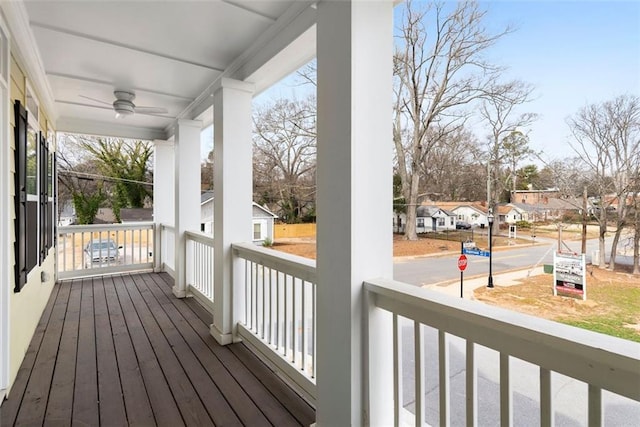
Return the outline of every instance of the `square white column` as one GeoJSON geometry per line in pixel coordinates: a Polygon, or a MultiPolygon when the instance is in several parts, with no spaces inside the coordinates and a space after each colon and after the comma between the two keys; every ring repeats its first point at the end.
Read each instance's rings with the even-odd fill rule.
{"type": "Polygon", "coordinates": [[[225,345],[233,342],[234,328],[237,321],[241,318],[244,305],[243,287],[237,279],[234,289],[233,260],[230,244],[240,242],[251,242],[252,198],[252,97],[254,89],[253,85],[240,81],[224,78],[214,94],[214,285],[214,316],[210,331],[218,343],[225,345]]]}
{"type": "Polygon", "coordinates": [[[161,224],[174,227],[174,200],[175,194],[174,187],[175,183],[174,174],[175,167],[174,152],[174,145],[173,141],[156,140],[154,143],[154,170],[153,203],[153,220],[155,225],[154,242],[154,267],[155,271],[160,271],[162,266],[162,261],[167,255],[160,252],[161,237],[160,230],[161,224]]]}
{"type": "Polygon", "coordinates": [[[174,221],[175,257],[174,268],[175,272],[173,294],[180,299],[186,296],[186,231],[200,231],[200,134],[203,122],[181,119],[176,121],[175,127],[174,188],[174,221]]]}
{"type": "Polygon", "coordinates": [[[317,426],[393,425],[392,345],[390,315],[378,309],[368,310],[362,281],[379,277],[392,278],[392,228],[389,220],[392,216],[392,95],[393,1],[366,1],[319,1],[318,6],[317,41],[318,82],[317,237],[318,254],[317,259],[318,288],[317,312],[317,426]],[[373,323],[371,341],[366,333],[367,322],[373,323]]]}

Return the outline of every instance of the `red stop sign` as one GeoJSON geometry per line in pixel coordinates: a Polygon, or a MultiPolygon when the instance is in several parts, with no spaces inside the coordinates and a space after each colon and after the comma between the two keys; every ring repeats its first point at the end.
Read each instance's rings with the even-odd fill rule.
{"type": "Polygon", "coordinates": [[[466,269],[467,265],[467,259],[466,255],[463,254],[462,253],[458,259],[458,267],[460,271],[464,271],[466,269]]]}

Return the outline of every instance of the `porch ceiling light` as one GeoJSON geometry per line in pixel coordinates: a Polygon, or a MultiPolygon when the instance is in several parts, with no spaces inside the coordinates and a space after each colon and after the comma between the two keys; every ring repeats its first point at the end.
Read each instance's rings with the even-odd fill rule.
{"type": "Polygon", "coordinates": [[[113,102],[113,106],[116,113],[116,118],[123,118],[130,115],[133,115],[135,111],[135,105],[130,101],[121,99],[117,99],[117,100],[113,102]]]}

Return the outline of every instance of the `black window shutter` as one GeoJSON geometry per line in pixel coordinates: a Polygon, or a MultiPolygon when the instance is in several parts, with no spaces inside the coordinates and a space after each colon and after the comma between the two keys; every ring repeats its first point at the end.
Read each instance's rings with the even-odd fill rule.
{"type": "Polygon", "coordinates": [[[39,262],[41,265],[47,255],[47,242],[46,235],[47,231],[48,179],[47,168],[48,170],[48,152],[46,140],[42,132],[39,132],[39,215],[39,225],[38,229],[39,237],[39,243],[40,253],[39,262]]]}
{"type": "Polygon", "coordinates": [[[14,131],[15,145],[15,174],[14,178],[15,188],[14,202],[15,208],[15,218],[14,222],[15,234],[14,253],[15,251],[15,283],[14,292],[18,292],[23,288],[26,283],[27,272],[26,215],[27,196],[26,179],[27,170],[26,163],[27,137],[27,110],[21,105],[20,101],[16,101],[14,110],[15,118],[15,127],[14,131]]]}
{"type": "Polygon", "coordinates": [[[57,156],[54,151],[52,163],[52,179],[53,199],[53,203],[51,207],[52,214],[51,216],[51,246],[55,246],[57,243],[57,231],[58,221],[57,223],[58,215],[57,209],[58,203],[58,185],[57,162],[57,156]]]}

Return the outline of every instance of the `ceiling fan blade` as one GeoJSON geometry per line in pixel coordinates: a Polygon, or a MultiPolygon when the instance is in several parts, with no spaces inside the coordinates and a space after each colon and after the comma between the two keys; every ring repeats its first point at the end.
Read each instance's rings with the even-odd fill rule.
{"type": "Polygon", "coordinates": [[[86,96],[82,95],[80,95],[78,96],[89,100],[107,105],[112,106],[112,103],[86,96]]]}
{"type": "Polygon", "coordinates": [[[169,112],[166,108],[158,107],[150,107],[136,106],[135,108],[135,112],[141,114],[165,114],[169,112]]]}

